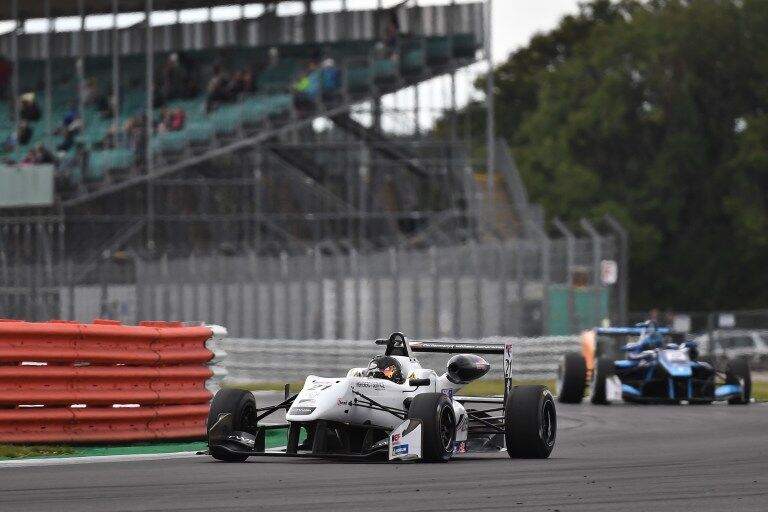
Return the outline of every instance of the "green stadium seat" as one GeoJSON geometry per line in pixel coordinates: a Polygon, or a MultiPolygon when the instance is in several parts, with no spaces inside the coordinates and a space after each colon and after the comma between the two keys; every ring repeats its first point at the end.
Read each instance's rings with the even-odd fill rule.
{"type": "Polygon", "coordinates": [[[478,48],[478,44],[473,33],[460,33],[452,36],[453,52],[453,56],[456,58],[474,58],[478,48]]]}
{"type": "Polygon", "coordinates": [[[452,56],[452,50],[451,39],[446,36],[438,36],[436,37],[429,37],[426,41],[426,58],[428,64],[442,64],[448,62],[452,56]]]}
{"type": "Polygon", "coordinates": [[[370,91],[372,74],[370,68],[366,67],[351,67],[346,70],[346,81],[347,91],[351,93],[364,93],[370,91]]]}
{"type": "Polygon", "coordinates": [[[397,61],[390,59],[379,59],[374,61],[372,67],[373,78],[376,83],[391,83],[396,81],[398,76],[398,66],[397,61]]]}
{"type": "Polygon", "coordinates": [[[171,132],[165,132],[157,134],[153,137],[150,145],[153,153],[158,154],[173,154],[183,152],[187,145],[187,136],[184,130],[171,132]]]}
{"type": "Polygon", "coordinates": [[[211,122],[206,120],[202,121],[188,122],[185,132],[189,143],[195,145],[209,144],[212,140],[214,135],[213,127],[211,122]]]}
{"type": "Polygon", "coordinates": [[[406,50],[401,57],[401,72],[404,74],[411,75],[419,73],[424,69],[425,63],[425,50],[422,48],[411,48],[413,49],[406,50]]]}

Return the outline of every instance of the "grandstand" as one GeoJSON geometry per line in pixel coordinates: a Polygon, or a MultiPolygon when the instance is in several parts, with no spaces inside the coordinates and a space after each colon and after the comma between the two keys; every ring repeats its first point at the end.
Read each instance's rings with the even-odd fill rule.
{"type": "MultiPolygon", "coordinates": [[[[228,8],[239,15],[218,21],[211,16],[212,8],[231,4],[214,0],[46,0],[39,2],[9,1],[0,6],[0,19],[17,20],[16,29],[0,37],[0,53],[10,67],[0,108],[0,137],[5,141],[0,156],[9,172],[0,171],[0,212],[0,269],[3,306],[9,315],[26,318],[77,317],[75,286],[101,286],[99,315],[114,316],[105,304],[111,286],[139,283],[141,271],[167,259],[232,257],[250,266],[248,258],[300,258],[314,254],[345,258],[385,254],[392,248],[415,251],[527,239],[548,239],[541,210],[530,204],[508,148],[489,135],[486,159],[479,161],[469,143],[471,126],[457,126],[457,78],[488,62],[488,6],[483,2],[369,1],[367,8],[350,11],[342,0],[335,11],[321,8],[326,0],[295,2],[266,1],[228,8]],[[24,31],[30,19],[80,16],[82,29],[70,31],[24,31]],[[112,15],[110,27],[84,30],[86,15],[112,15]],[[179,9],[208,8],[207,19],[182,23],[179,9]],[[160,11],[176,12],[175,20],[166,24],[146,22],[160,11]],[[34,180],[52,182],[44,194],[29,194],[34,180]],[[441,138],[430,131],[437,117],[450,127],[441,138]],[[138,13],[135,23],[117,26],[120,15],[138,13]]],[[[541,331],[547,320],[534,310],[531,331],[541,331]]],[[[613,251],[617,244],[607,242],[604,253],[592,251],[593,258],[613,251]]],[[[549,272],[537,262],[538,281],[549,272]]],[[[590,262],[591,279],[597,283],[596,267],[590,262]]],[[[160,313],[135,306],[144,316],[160,313]]],[[[488,110],[492,134],[492,104],[488,110]]]]}
{"type": "MultiPolygon", "coordinates": [[[[14,92],[45,99],[40,119],[29,123],[33,133],[26,143],[18,143],[3,155],[5,162],[22,162],[31,149],[43,143],[50,150],[59,147],[56,204],[68,227],[66,245],[80,257],[98,256],[107,248],[95,242],[110,234],[128,231],[151,248],[180,250],[179,240],[169,240],[170,223],[189,220],[188,204],[181,218],[172,211],[156,212],[180,196],[200,206],[199,189],[228,188],[221,180],[235,180],[231,187],[255,186],[252,169],[254,158],[266,163],[262,178],[269,188],[273,173],[292,173],[297,178],[290,192],[294,202],[304,204],[298,211],[268,211],[252,230],[268,238],[303,239],[312,244],[326,239],[325,226],[353,223],[374,214],[373,224],[389,221],[399,226],[390,237],[427,225],[429,215],[459,206],[467,192],[454,185],[462,170],[456,163],[457,144],[444,145],[442,155],[427,164],[412,145],[393,141],[374,123],[363,124],[351,114],[362,105],[381,104],[382,97],[452,73],[477,61],[484,40],[482,3],[424,7],[401,3],[390,9],[314,13],[310,1],[304,14],[278,17],[275,3],[267,3],[260,17],[218,22],[182,23],[148,28],[145,23],[126,28],[63,33],[19,34],[17,30],[0,40],[0,53],[17,56],[19,73],[14,75],[14,92]],[[372,164],[388,167],[382,172],[398,184],[381,184],[366,192],[347,169],[326,169],[310,155],[313,146],[329,144],[318,140],[311,123],[318,118],[330,119],[335,127],[330,136],[342,144],[364,143],[372,153],[372,164]],[[206,85],[218,69],[249,70],[254,74],[252,89],[212,108],[206,106],[206,85]],[[189,79],[183,97],[163,97],[163,65],[180,55],[189,79]],[[405,190],[446,182],[429,195],[456,194],[451,205],[439,199],[418,205],[401,197],[405,190]],[[160,109],[182,109],[186,118],[182,129],[158,133],[157,125],[160,109]],[[60,125],[70,109],[81,111],[77,134],[69,142],[60,125]],[[299,101],[296,81],[311,66],[308,76],[313,89],[299,101]],[[337,211],[318,211],[308,198],[319,194],[329,199],[337,211]],[[276,220],[289,215],[306,217],[287,230],[274,227],[276,220]],[[194,193],[181,192],[173,180],[186,180],[191,173],[196,176],[194,193]],[[364,200],[385,205],[385,212],[360,212],[364,200]],[[394,41],[384,41],[388,25],[395,21],[398,33],[394,41]],[[133,228],[138,218],[124,218],[130,212],[147,220],[140,233],[133,228]],[[100,100],[88,101],[87,94],[98,95],[100,100]],[[323,221],[307,218],[307,214],[324,217],[323,221]],[[86,209],[88,221],[78,221],[86,209]],[[236,154],[238,171],[230,161],[236,154]]],[[[33,7],[17,2],[19,19],[55,12],[60,15],[101,12],[102,4],[54,1],[33,7]]],[[[15,115],[5,102],[0,131],[13,132],[15,115]]],[[[221,215],[233,205],[207,204],[199,215],[221,215]]],[[[152,2],[119,2],[119,8],[152,10],[152,2]]],[[[154,8],[179,7],[188,3],[154,2],[154,8]]],[[[239,235],[227,242],[237,247],[250,243],[239,235]]],[[[346,150],[348,168],[358,150],[346,150]]],[[[207,244],[197,235],[194,244],[207,244]]]]}

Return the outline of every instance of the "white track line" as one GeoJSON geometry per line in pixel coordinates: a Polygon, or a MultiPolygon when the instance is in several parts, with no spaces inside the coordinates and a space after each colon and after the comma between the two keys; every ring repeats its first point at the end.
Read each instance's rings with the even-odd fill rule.
{"type": "Polygon", "coordinates": [[[39,458],[20,459],[0,461],[0,468],[24,467],[37,466],[54,466],[99,463],[126,462],[133,461],[165,460],[171,458],[187,458],[196,456],[196,452],[177,452],[173,453],[135,454],[73,457],[39,458]]]}

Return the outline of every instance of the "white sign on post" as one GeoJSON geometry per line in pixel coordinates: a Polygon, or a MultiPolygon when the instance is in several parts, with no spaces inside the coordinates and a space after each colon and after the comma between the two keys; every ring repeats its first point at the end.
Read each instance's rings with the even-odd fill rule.
{"type": "Polygon", "coordinates": [[[616,283],[618,279],[618,266],[616,261],[612,260],[601,260],[601,282],[605,285],[612,285],[616,283]]]}

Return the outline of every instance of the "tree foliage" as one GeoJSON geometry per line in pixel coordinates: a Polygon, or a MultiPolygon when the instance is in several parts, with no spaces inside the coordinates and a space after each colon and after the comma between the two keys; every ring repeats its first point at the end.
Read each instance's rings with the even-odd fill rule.
{"type": "MultiPolygon", "coordinates": [[[[631,307],[644,309],[653,306],[691,309],[765,307],[768,303],[768,160],[768,0],[654,0],[649,2],[596,0],[582,5],[578,15],[565,17],[554,31],[539,35],[495,69],[498,132],[511,144],[532,199],[543,204],[548,215],[573,220],[611,212],[629,228],[631,239],[631,307]]],[[[483,135],[480,105],[465,108],[480,143],[483,135]]]]}

